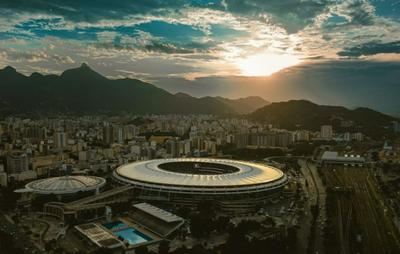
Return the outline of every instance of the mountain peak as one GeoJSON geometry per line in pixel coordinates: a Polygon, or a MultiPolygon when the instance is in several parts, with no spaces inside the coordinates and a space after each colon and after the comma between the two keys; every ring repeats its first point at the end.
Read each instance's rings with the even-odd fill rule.
{"type": "Polygon", "coordinates": [[[87,63],[83,62],[80,67],[81,68],[86,68],[90,69],[89,65],[87,63]]]}
{"type": "Polygon", "coordinates": [[[15,68],[11,66],[7,66],[1,70],[0,71],[4,72],[15,73],[17,72],[15,68]]]}
{"type": "Polygon", "coordinates": [[[18,72],[17,71],[14,67],[8,66],[4,67],[6,68],[0,69],[0,74],[2,79],[22,78],[26,77],[24,75],[18,72]]]}
{"type": "Polygon", "coordinates": [[[87,78],[106,79],[106,78],[92,69],[88,64],[84,63],[82,63],[79,67],[71,69],[66,70],[60,75],[63,77],[73,78],[76,79],[87,78]]]}
{"type": "Polygon", "coordinates": [[[33,72],[30,76],[32,78],[39,78],[44,76],[42,74],[37,72],[33,72]]]}

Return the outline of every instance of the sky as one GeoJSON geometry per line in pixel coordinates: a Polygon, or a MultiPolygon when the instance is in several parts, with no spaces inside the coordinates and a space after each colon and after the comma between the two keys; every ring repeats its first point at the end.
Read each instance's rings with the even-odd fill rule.
{"type": "Polygon", "coordinates": [[[353,106],[373,106],[383,111],[400,111],[400,105],[388,99],[396,100],[393,93],[399,92],[400,68],[400,0],[222,0],[165,1],[161,0],[81,0],[0,0],[0,67],[11,65],[21,72],[28,75],[33,72],[48,73],[60,73],[64,70],[78,66],[84,62],[100,73],[110,78],[137,78],[147,81],[172,92],[185,92],[195,96],[219,95],[234,98],[257,95],[271,101],[304,98],[326,103],[353,106]],[[377,100],[385,100],[385,105],[378,105],[377,100]]]}

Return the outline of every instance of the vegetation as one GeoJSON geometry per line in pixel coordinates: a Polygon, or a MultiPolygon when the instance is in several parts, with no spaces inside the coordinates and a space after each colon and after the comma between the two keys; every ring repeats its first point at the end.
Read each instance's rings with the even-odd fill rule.
{"type": "Polygon", "coordinates": [[[391,135],[391,131],[386,127],[392,125],[392,121],[397,119],[393,117],[367,108],[359,108],[352,110],[338,106],[332,106],[318,105],[306,100],[292,100],[287,102],[282,102],[272,103],[248,115],[249,119],[263,122],[273,124],[279,128],[290,130],[307,129],[305,130],[319,131],[321,125],[329,124],[333,126],[336,131],[343,132],[347,131],[352,132],[361,132],[370,137],[378,139],[384,136],[391,135]],[[342,127],[341,122],[344,120],[353,123],[348,127],[342,127]]]}

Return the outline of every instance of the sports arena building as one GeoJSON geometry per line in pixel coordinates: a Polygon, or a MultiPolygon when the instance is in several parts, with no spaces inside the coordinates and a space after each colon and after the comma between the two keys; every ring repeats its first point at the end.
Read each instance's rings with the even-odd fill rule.
{"type": "Polygon", "coordinates": [[[222,209],[226,211],[231,211],[246,210],[258,207],[264,203],[273,196],[278,195],[288,181],[286,175],[278,169],[270,166],[250,162],[220,159],[198,158],[182,158],[178,159],[162,159],[146,161],[142,161],[124,165],[116,169],[113,174],[117,181],[123,184],[128,184],[134,187],[135,197],[144,201],[172,203],[178,205],[189,205],[200,201],[207,200],[213,201],[222,209]]]}
{"type": "Polygon", "coordinates": [[[75,194],[79,192],[85,192],[92,191],[98,193],[100,188],[104,186],[106,182],[104,178],[93,176],[62,176],[60,177],[54,177],[37,180],[28,183],[25,187],[26,190],[36,194],[46,195],[50,194],[63,195],[68,195],[75,194]]]}

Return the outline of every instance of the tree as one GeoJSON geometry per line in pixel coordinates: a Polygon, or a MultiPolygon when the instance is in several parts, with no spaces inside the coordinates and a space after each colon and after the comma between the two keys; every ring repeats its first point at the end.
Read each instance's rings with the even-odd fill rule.
{"type": "Polygon", "coordinates": [[[93,252],[93,254],[112,254],[113,252],[112,250],[104,247],[102,247],[98,249],[93,252]]]}
{"type": "Polygon", "coordinates": [[[159,254],[168,254],[170,246],[169,248],[169,242],[164,240],[165,241],[163,241],[159,244],[158,253],[159,254]]]}
{"type": "Polygon", "coordinates": [[[143,246],[140,246],[135,249],[135,253],[138,254],[147,254],[149,253],[147,247],[142,245],[143,246]]]}

